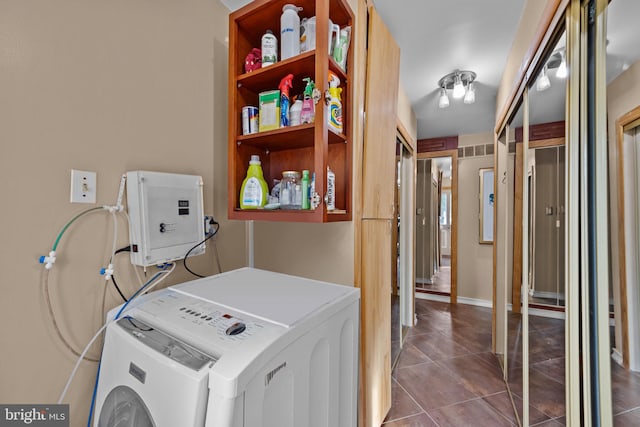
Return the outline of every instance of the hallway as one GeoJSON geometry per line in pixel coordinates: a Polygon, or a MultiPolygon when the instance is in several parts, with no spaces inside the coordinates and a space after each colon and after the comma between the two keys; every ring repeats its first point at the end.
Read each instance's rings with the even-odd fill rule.
{"type": "Polygon", "coordinates": [[[491,328],[492,310],[487,308],[459,304],[455,306],[445,303],[416,299],[418,325],[410,330],[393,375],[392,392],[392,407],[385,421],[384,427],[477,426],[515,426],[512,408],[497,358],[491,353],[491,328]]]}

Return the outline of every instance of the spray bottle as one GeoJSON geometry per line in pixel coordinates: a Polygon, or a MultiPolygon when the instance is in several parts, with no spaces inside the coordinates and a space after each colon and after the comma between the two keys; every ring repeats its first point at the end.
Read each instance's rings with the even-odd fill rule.
{"type": "Polygon", "coordinates": [[[328,120],[328,125],[334,130],[339,133],[342,133],[343,129],[342,114],[342,105],[340,97],[342,90],[339,86],[340,84],[340,80],[333,72],[329,71],[329,75],[328,79],[329,85],[329,97],[328,120]]]}
{"type": "Polygon", "coordinates": [[[315,106],[313,98],[313,92],[315,85],[312,79],[308,77],[301,80],[306,81],[306,86],[304,90],[302,107],[301,116],[301,124],[310,123],[314,123],[315,111],[315,106]]]}
{"type": "Polygon", "coordinates": [[[289,118],[289,90],[292,86],[293,74],[289,74],[280,81],[279,88],[281,96],[280,103],[280,127],[286,127],[290,125],[289,118]]]}

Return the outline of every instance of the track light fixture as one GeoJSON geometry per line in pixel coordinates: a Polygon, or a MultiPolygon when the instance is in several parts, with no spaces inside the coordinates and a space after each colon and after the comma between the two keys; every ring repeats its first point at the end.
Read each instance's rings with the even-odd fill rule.
{"type": "Polygon", "coordinates": [[[446,90],[452,90],[452,94],[455,100],[456,99],[464,98],[464,104],[473,104],[475,101],[475,89],[472,82],[476,79],[476,73],[471,71],[463,71],[457,70],[444,76],[438,81],[438,85],[440,88],[440,95],[438,104],[440,108],[446,108],[451,104],[446,90]]]}

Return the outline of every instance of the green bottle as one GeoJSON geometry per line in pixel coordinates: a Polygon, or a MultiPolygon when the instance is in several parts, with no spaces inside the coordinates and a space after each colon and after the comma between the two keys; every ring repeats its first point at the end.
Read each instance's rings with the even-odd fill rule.
{"type": "Polygon", "coordinates": [[[302,172],[303,174],[301,183],[302,201],[301,207],[304,211],[310,209],[309,188],[310,181],[309,176],[309,170],[303,170],[302,172]]]}
{"type": "Polygon", "coordinates": [[[247,172],[247,175],[242,184],[240,195],[240,205],[241,209],[256,209],[265,206],[267,202],[268,187],[264,178],[260,160],[258,155],[252,155],[247,172]]]}

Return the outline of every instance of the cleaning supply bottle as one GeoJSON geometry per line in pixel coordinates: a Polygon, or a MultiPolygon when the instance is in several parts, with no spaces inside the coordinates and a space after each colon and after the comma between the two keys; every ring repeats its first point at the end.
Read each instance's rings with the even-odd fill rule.
{"type": "Polygon", "coordinates": [[[291,4],[287,4],[282,7],[283,12],[281,16],[281,60],[285,60],[296,55],[300,54],[300,19],[298,13],[303,9],[291,4]]]}
{"type": "Polygon", "coordinates": [[[256,209],[265,206],[267,202],[268,189],[267,184],[264,178],[260,160],[258,155],[252,155],[246,177],[243,182],[240,193],[240,205],[241,209],[256,209]]]}
{"type": "Polygon", "coordinates": [[[298,99],[291,105],[290,110],[290,125],[292,126],[296,126],[301,124],[301,118],[302,106],[303,102],[298,99]]]}
{"type": "Polygon", "coordinates": [[[292,86],[293,74],[289,74],[281,80],[279,85],[280,95],[280,127],[286,127],[290,126],[289,109],[289,90],[292,86]]]}
{"type": "Polygon", "coordinates": [[[261,44],[262,66],[263,67],[277,63],[278,52],[278,48],[277,39],[271,30],[267,30],[265,34],[261,37],[261,44]]]}
{"type": "Polygon", "coordinates": [[[327,166],[327,188],[325,198],[326,207],[327,211],[332,211],[336,209],[335,202],[335,173],[331,170],[329,166],[327,166]]]}
{"type": "Polygon", "coordinates": [[[328,110],[328,125],[334,130],[339,133],[342,133],[343,129],[342,114],[342,105],[340,97],[342,89],[339,88],[340,80],[333,72],[329,71],[329,97],[330,95],[328,110]]]}
{"type": "Polygon", "coordinates": [[[301,193],[302,198],[301,203],[301,208],[305,210],[310,209],[309,196],[310,181],[309,176],[309,170],[302,170],[301,193]]]}
{"type": "Polygon", "coordinates": [[[301,114],[301,124],[310,123],[314,123],[315,111],[315,106],[313,98],[313,92],[315,85],[312,79],[308,77],[301,80],[307,82],[306,86],[304,90],[302,107],[301,114]]]}

